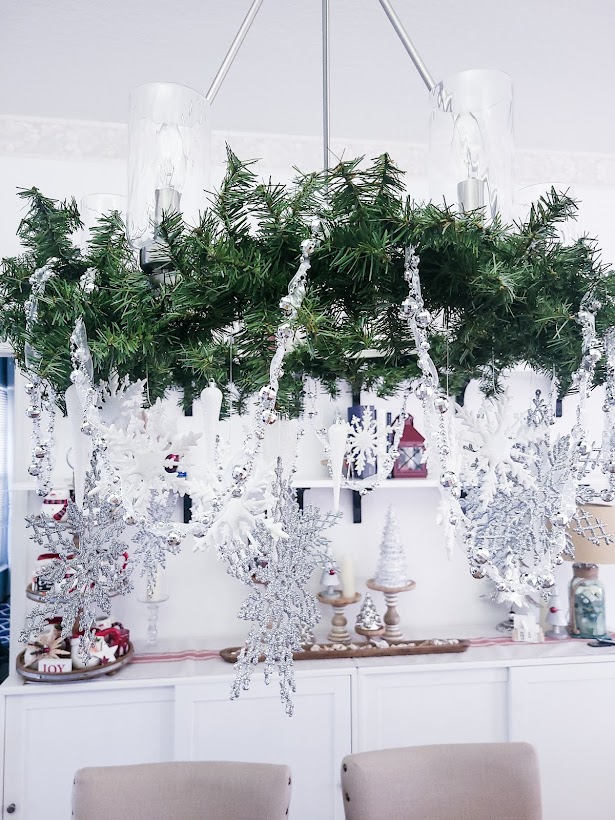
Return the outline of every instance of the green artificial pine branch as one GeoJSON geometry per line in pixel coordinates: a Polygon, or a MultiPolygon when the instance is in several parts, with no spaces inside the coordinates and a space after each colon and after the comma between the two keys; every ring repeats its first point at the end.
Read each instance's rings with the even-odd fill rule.
{"type": "Polygon", "coordinates": [[[288,352],[278,398],[279,410],[296,414],[301,407],[303,377],[316,377],[332,395],[345,383],[356,394],[368,389],[389,397],[418,372],[413,339],[399,308],[408,291],[403,269],[405,247],[412,243],[421,257],[420,273],[426,306],[443,326],[431,337],[431,352],[442,374],[446,370],[450,393],[461,395],[470,378],[483,379],[484,390],[498,389],[502,372],[522,362],[560,379],[563,392],[568,390],[581,352],[576,313],[587,290],[604,305],[596,321],[601,332],[615,324],[615,287],[594,241],[585,237],[565,247],[558,238],[558,225],[575,216],[576,204],[566,195],[553,190],[532,206],[527,218],[513,226],[485,225],[481,212],[459,215],[451,207],[414,203],[404,192],[402,174],[386,153],[366,166],[361,159],[341,162],[328,172],[301,176],[290,186],[258,181],[250,162],[242,162],[227,148],[227,171],[221,187],[195,226],[188,226],[179,214],[167,213],[157,231],[160,257],[175,271],[174,281],[155,288],[139,268],[118,213],[104,217],[93,230],[87,253],[81,254],[71,240],[81,221],[74,201],[57,203],[34,189],[21,192],[30,208],[18,229],[25,253],[2,262],[0,331],[23,366],[26,337],[24,304],[30,293],[29,278],[37,268],[53,259],[54,276],[49,280],[29,342],[42,354],[41,373],[62,393],[70,383],[70,334],[79,315],[85,320],[97,378],[107,378],[114,370],[133,379],[147,376],[152,401],[172,386],[182,388],[187,403],[213,379],[225,391],[224,411],[243,408],[248,398],[267,382],[275,331],[282,318],[278,304],[298,266],[302,241],[310,235],[313,216],[320,217],[324,234],[313,255],[294,345],[288,352]],[[95,273],[96,288],[84,293],[78,281],[87,269],[95,273]],[[233,388],[229,386],[231,354],[233,388]]]}

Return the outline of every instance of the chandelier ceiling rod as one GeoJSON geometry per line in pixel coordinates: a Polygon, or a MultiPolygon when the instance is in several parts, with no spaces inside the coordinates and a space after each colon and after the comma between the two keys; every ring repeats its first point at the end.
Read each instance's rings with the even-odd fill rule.
{"type": "Polygon", "coordinates": [[[329,31],[329,0],[322,0],[322,12],[321,16],[322,28],[322,93],[323,115],[322,123],[323,133],[323,167],[324,171],[328,171],[330,164],[330,94],[329,31]]]}

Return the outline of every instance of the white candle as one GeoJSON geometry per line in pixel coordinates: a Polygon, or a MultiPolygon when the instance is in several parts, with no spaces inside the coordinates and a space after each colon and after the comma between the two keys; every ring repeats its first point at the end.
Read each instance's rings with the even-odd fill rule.
{"type": "Polygon", "coordinates": [[[342,585],[342,598],[351,599],[355,597],[355,582],[353,565],[353,561],[351,555],[347,554],[342,557],[341,567],[342,585]]]}
{"type": "Polygon", "coordinates": [[[162,596],[162,574],[159,568],[155,576],[153,587],[151,589],[148,584],[147,599],[153,602],[157,602],[161,600],[162,596]]]}

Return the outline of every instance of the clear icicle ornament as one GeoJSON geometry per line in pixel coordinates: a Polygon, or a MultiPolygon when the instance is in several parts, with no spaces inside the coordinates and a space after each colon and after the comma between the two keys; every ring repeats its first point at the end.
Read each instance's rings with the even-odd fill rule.
{"type": "MultiPolygon", "coordinates": [[[[53,458],[56,396],[53,388],[38,375],[41,362],[41,356],[27,339],[24,346],[25,364],[29,375],[25,387],[28,398],[28,404],[25,415],[32,421],[31,450],[31,462],[28,468],[29,475],[35,479],[37,494],[42,497],[47,496],[51,489],[51,477],[53,466],[53,458]]],[[[38,310],[39,300],[43,298],[47,282],[55,275],[54,266],[59,260],[52,258],[43,266],[35,271],[30,277],[31,293],[24,306],[26,317],[26,338],[30,338],[38,318],[38,310]]]]}

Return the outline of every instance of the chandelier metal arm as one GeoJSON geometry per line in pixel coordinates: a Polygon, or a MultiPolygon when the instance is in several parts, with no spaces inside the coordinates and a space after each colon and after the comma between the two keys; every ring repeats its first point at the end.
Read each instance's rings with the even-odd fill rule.
{"type": "Polygon", "coordinates": [[[208,103],[212,104],[223,82],[239,51],[243,42],[255,19],[261,7],[263,0],[254,0],[223,61],[211,84],[206,96],[208,103]]]}
{"type": "MultiPolygon", "coordinates": [[[[322,89],[323,167],[326,172],[330,166],[330,91],[329,28],[329,0],[322,0],[322,89]]],[[[262,5],[263,0],[253,0],[251,5],[221,65],[216,74],[206,95],[207,103],[212,104],[250,29],[262,5]]],[[[413,44],[401,21],[392,6],[390,0],[378,0],[424,82],[430,91],[435,87],[436,83],[413,44]]]]}
{"type": "Polygon", "coordinates": [[[416,49],[397,14],[393,8],[390,0],[379,0],[382,7],[389,20],[429,91],[435,89],[436,83],[416,49]]]}

